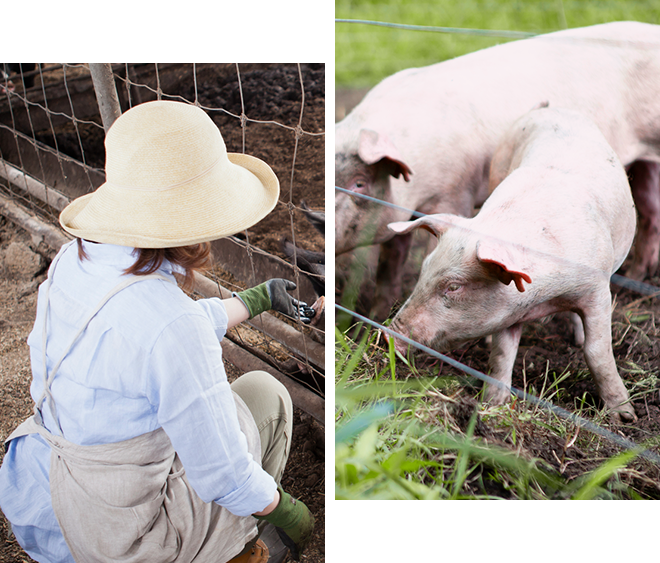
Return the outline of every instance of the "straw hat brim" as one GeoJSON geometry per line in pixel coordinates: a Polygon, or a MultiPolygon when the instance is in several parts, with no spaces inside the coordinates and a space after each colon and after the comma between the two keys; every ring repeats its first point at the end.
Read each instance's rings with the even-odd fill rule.
{"type": "Polygon", "coordinates": [[[279,196],[279,181],[270,167],[259,158],[237,153],[227,153],[229,163],[220,170],[213,170],[184,188],[156,190],[128,188],[105,183],[92,193],[78,198],[69,204],[60,214],[60,224],[69,233],[76,237],[97,242],[140,248],[164,248],[184,246],[215,240],[238,233],[258,223],[275,207],[279,196]]]}

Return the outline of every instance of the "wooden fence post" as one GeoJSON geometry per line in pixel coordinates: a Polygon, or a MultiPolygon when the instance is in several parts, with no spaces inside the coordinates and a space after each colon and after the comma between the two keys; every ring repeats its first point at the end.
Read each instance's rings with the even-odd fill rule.
{"type": "Polygon", "coordinates": [[[89,63],[89,67],[105,132],[107,133],[110,127],[121,114],[121,109],[112,70],[111,64],[107,63],[89,63]]]}

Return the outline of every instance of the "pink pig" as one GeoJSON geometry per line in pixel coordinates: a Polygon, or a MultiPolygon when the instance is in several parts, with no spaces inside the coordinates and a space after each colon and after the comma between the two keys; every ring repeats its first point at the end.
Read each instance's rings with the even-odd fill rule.
{"type": "MultiPolygon", "coordinates": [[[[438,236],[438,247],[425,259],[416,288],[393,320],[392,329],[440,351],[449,351],[465,341],[493,334],[489,365],[492,377],[505,384],[507,389],[487,384],[484,398],[496,405],[508,401],[512,371],[524,323],[560,311],[570,311],[580,316],[584,327],[584,355],[603,401],[617,419],[634,420],[635,413],[617,369],[612,351],[610,275],[620,267],[629,252],[635,233],[635,210],[624,167],[594,123],[581,114],[567,109],[534,109],[518,120],[503,138],[494,155],[490,173],[491,194],[475,218],[466,218],[448,214],[430,215],[411,222],[398,222],[388,225],[394,233],[407,233],[420,226],[438,236]]],[[[406,345],[396,339],[397,350],[405,351],[406,345]]]]}
{"type": "MultiPolygon", "coordinates": [[[[634,258],[628,276],[640,280],[657,269],[660,246],[660,26],[635,22],[616,22],[552,33],[500,45],[426,67],[407,69],[382,80],[335,128],[335,185],[424,213],[449,213],[468,216],[486,199],[489,164],[499,139],[515,120],[546,99],[552,106],[582,111],[596,123],[632,177],[630,181],[640,218],[634,258]]],[[[411,213],[392,209],[338,192],[335,198],[335,254],[345,253],[361,245],[381,244],[381,253],[373,313],[377,319],[386,319],[393,301],[402,295],[401,277],[411,238],[387,230],[387,223],[412,219],[411,213]]]]}

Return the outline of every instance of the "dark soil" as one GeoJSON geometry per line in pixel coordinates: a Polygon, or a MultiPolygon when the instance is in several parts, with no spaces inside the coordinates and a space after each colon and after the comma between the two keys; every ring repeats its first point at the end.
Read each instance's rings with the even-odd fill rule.
{"type": "MultiPolygon", "coordinates": [[[[324,211],[325,137],[302,134],[296,141],[296,132],[273,123],[258,123],[251,120],[270,120],[295,128],[300,118],[302,99],[297,66],[292,64],[252,64],[239,66],[247,120],[243,131],[240,120],[215,109],[222,107],[232,113],[241,114],[235,64],[201,65],[197,78],[197,93],[192,87],[192,74],[179,91],[164,91],[163,98],[181,96],[190,101],[199,100],[219,126],[229,152],[243,152],[243,132],[245,132],[245,152],[263,159],[271,165],[280,180],[281,187],[280,202],[272,214],[249,231],[251,243],[282,258],[281,239],[291,235],[292,213],[297,245],[310,250],[324,251],[324,239],[305,219],[299,208],[302,199],[314,210],[324,211]]],[[[4,252],[11,242],[20,241],[33,248],[29,235],[0,216],[0,385],[3,391],[0,395],[0,439],[4,439],[18,423],[31,414],[32,401],[29,395],[31,376],[27,337],[34,321],[38,285],[43,279],[47,261],[43,260],[38,271],[19,272],[5,267],[4,252]]],[[[302,560],[312,563],[325,561],[324,428],[308,415],[296,408],[292,449],[282,483],[284,489],[306,503],[316,518],[314,537],[302,560]]],[[[305,91],[302,130],[307,133],[323,133],[325,126],[324,65],[301,65],[305,91]]],[[[85,162],[101,169],[104,163],[103,131],[96,126],[81,126],[85,162]]],[[[0,512],[0,563],[31,561],[9,535],[6,522],[0,512]]],[[[80,151],[75,131],[66,129],[57,135],[58,149],[80,160],[80,151]]],[[[233,365],[225,363],[230,380],[240,375],[233,365]]],[[[52,135],[39,134],[40,141],[53,144],[52,135]]]]}

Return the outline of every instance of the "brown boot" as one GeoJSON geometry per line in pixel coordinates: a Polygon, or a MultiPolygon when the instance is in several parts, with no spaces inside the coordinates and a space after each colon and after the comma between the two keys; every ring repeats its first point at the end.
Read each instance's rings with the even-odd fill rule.
{"type": "Polygon", "coordinates": [[[252,548],[230,560],[228,563],[267,563],[269,558],[269,550],[265,543],[258,539],[252,548]]]}

